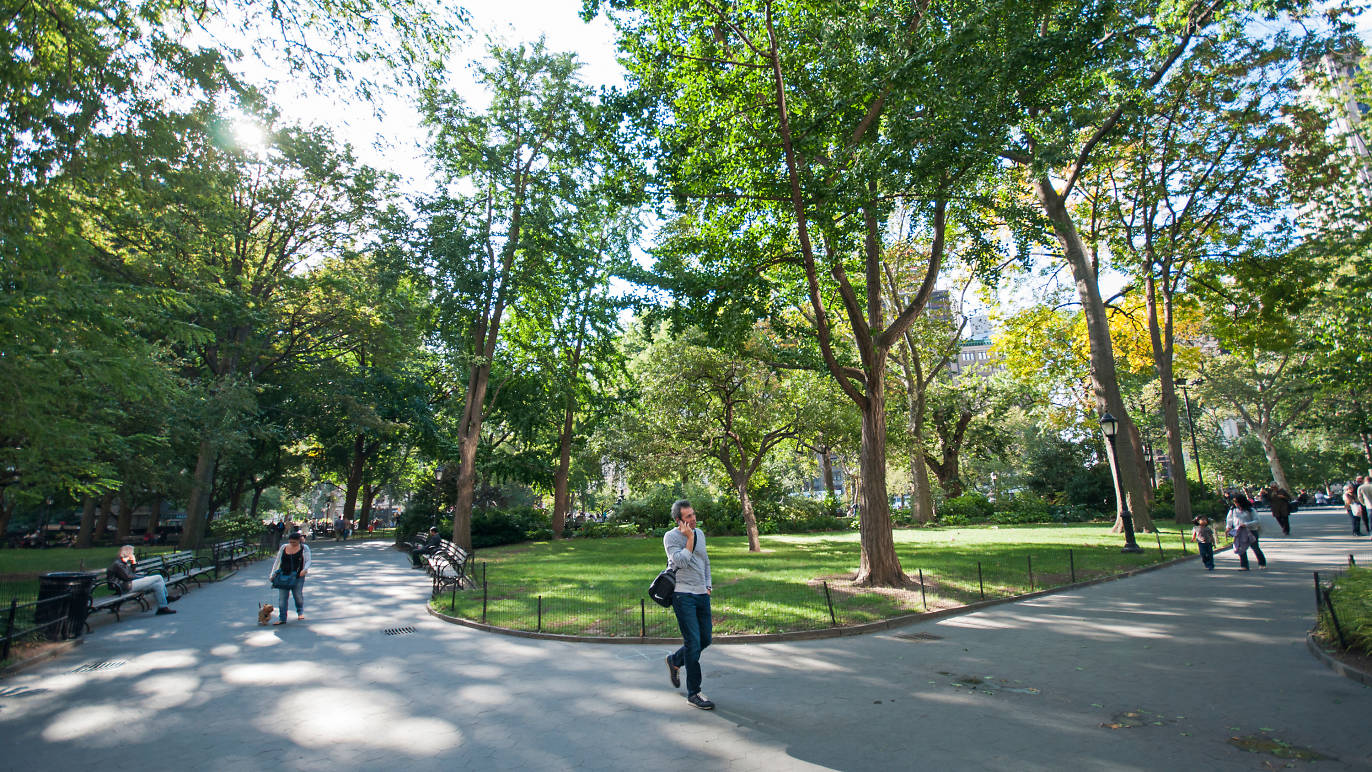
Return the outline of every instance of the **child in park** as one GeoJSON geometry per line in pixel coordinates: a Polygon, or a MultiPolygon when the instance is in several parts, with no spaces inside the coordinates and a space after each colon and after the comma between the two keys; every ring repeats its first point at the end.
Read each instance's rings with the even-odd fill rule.
{"type": "Polygon", "coordinates": [[[1206,570],[1214,571],[1214,559],[1213,554],[1216,537],[1208,519],[1204,517],[1198,517],[1193,520],[1194,525],[1192,533],[1193,542],[1196,543],[1206,570]]]}

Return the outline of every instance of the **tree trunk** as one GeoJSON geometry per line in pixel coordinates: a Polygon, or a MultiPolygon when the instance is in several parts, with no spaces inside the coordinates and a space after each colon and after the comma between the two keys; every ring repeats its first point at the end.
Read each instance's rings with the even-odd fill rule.
{"type": "Polygon", "coordinates": [[[82,514],[77,538],[75,546],[79,548],[91,548],[93,540],[92,536],[94,531],[96,500],[93,496],[87,495],[84,500],[82,514]]]}
{"type": "Polygon", "coordinates": [[[360,528],[365,528],[372,521],[372,509],[375,497],[381,487],[380,485],[373,487],[364,484],[362,489],[361,518],[358,524],[360,528]]]}
{"type": "Polygon", "coordinates": [[[825,448],[819,453],[821,473],[826,492],[830,496],[834,496],[836,493],[832,455],[830,449],[825,448]]]}
{"type": "Polygon", "coordinates": [[[121,544],[125,543],[130,535],[131,527],[131,519],[133,504],[133,497],[128,488],[123,488],[119,494],[118,499],[119,510],[116,525],[116,541],[121,544]]]}
{"type": "Polygon", "coordinates": [[[551,523],[554,539],[561,539],[570,505],[569,489],[570,467],[570,457],[574,423],[574,396],[569,394],[564,411],[564,420],[560,431],[558,464],[554,477],[554,504],[551,523]]]}
{"type": "Polygon", "coordinates": [[[113,508],[116,492],[112,490],[106,492],[100,502],[100,509],[94,530],[94,540],[98,542],[102,540],[107,531],[110,519],[113,515],[113,508]]]}
{"type": "Polygon", "coordinates": [[[190,494],[187,506],[187,513],[179,545],[183,549],[195,549],[199,547],[204,535],[207,520],[206,515],[215,464],[215,451],[210,440],[207,436],[201,440],[190,494]]]}
{"type": "MultiPolygon", "coordinates": [[[[931,522],[934,518],[932,493],[925,461],[924,418],[926,403],[923,391],[924,385],[920,380],[922,370],[916,370],[913,374],[907,367],[904,381],[907,395],[908,423],[912,501],[911,508],[914,519],[921,523],[931,522]]],[[[912,357],[916,355],[911,349],[907,354],[912,357]]]]}
{"type": "Polygon", "coordinates": [[[362,478],[365,462],[365,436],[359,432],[355,437],[346,485],[343,512],[343,518],[347,521],[354,520],[359,490],[362,484],[362,478]]]}
{"type": "Polygon", "coordinates": [[[1053,226],[1055,236],[1072,271],[1086,320],[1090,353],[1090,368],[1093,392],[1098,410],[1110,412],[1120,423],[1117,453],[1110,455],[1125,496],[1118,497],[1116,531],[1123,530],[1122,513],[1126,500],[1137,528],[1142,531],[1153,530],[1148,503],[1148,486],[1144,478],[1141,440],[1125,406],[1120,392],[1106,308],[1100,294],[1097,274],[1065,203],[1045,174],[1033,181],[1042,208],[1053,226]]]}
{"type": "Polygon", "coordinates": [[[1175,521],[1186,524],[1192,520],[1193,514],[1185,470],[1184,445],[1180,425],[1173,365],[1174,346],[1173,341],[1171,299],[1165,290],[1160,310],[1157,294],[1156,282],[1151,272],[1146,281],[1146,302],[1155,369],[1158,374],[1161,390],[1161,404],[1168,445],[1169,474],[1173,487],[1175,521]]]}
{"type": "Polygon", "coordinates": [[[160,517],[162,505],[162,496],[158,493],[154,493],[151,498],[149,506],[150,510],[148,523],[145,529],[145,533],[152,537],[156,536],[158,527],[160,523],[160,517]]]}
{"type": "Polygon", "coordinates": [[[476,476],[475,462],[484,414],[484,400],[489,380],[489,365],[479,364],[471,368],[462,422],[459,427],[459,465],[456,502],[453,512],[453,542],[467,551],[471,551],[471,522],[476,476]]]}
{"type": "Polygon", "coordinates": [[[13,514],[15,506],[8,497],[0,494],[0,535],[5,535],[8,531],[8,526],[13,514]]]}
{"type": "Polygon", "coordinates": [[[749,473],[745,470],[730,470],[730,474],[740,501],[743,519],[747,536],[748,548],[750,552],[760,552],[760,543],[758,529],[753,506],[749,493],[749,473]]]}
{"type": "Polygon", "coordinates": [[[1369,465],[1369,472],[1372,472],[1372,435],[1365,431],[1359,433],[1362,443],[1365,456],[1369,465]]]}
{"type": "Polygon", "coordinates": [[[229,510],[231,515],[236,516],[241,514],[242,500],[243,494],[246,488],[246,481],[242,476],[233,481],[229,498],[229,510]]]}
{"type": "Polygon", "coordinates": [[[1250,426],[1261,442],[1274,480],[1280,488],[1289,492],[1291,489],[1287,481],[1283,465],[1270,430],[1266,425],[1260,423],[1256,426],[1250,426]]]}
{"type": "Polygon", "coordinates": [[[908,583],[894,548],[891,520],[886,485],[886,462],[885,351],[868,362],[870,370],[866,379],[867,403],[862,412],[861,446],[860,457],[861,485],[859,490],[861,555],[859,568],[854,578],[856,584],[867,586],[902,587],[908,583]]]}
{"type": "Polygon", "coordinates": [[[253,495],[251,501],[249,514],[254,520],[258,519],[258,512],[260,500],[266,486],[258,485],[253,486],[253,495]]]}

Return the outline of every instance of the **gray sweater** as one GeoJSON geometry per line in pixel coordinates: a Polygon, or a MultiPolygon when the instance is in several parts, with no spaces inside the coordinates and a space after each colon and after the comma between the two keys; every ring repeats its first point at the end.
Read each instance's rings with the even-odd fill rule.
{"type": "Polygon", "coordinates": [[[687,536],[678,529],[674,528],[664,534],[664,547],[670,565],[677,569],[675,591],[680,593],[705,594],[712,586],[711,570],[703,532],[696,528],[694,549],[690,551],[686,550],[687,536]]]}

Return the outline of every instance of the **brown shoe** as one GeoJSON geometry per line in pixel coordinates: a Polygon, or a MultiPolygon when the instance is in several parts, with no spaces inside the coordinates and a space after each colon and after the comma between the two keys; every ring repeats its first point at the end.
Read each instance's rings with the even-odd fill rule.
{"type": "Polygon", "coordinates": [[[671,660],[671,655],[668,655],[666,659],[666,663],[669,670],[669,676],[671,684],[675,688],[679,688],[680,684],[679,667],[674,665],[671,660]]]}

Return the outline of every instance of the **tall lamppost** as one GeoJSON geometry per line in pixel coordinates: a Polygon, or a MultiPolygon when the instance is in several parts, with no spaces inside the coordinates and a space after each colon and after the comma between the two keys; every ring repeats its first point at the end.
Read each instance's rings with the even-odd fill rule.
{"type": "Polygon", "coordinates": [[[1202,469],[1194,429],[1194,424],[1187,385],[1198,386],[1204,382],[1200,379],[1189,381],[1184,378],[1178,378],[1175,383],[1182,390],[1188,419],[1188,424],[1193,452],[1193,457],[1197,469],[1198,481],[1204,484],[1202,469]]]}
{"type": "Polygon", "coordinates": [[[432,526],[437,528],[439,519],[439,508],[443,501],[443,495],[442,484],[444,477],[444,468],[441,464],[435,472],[436,490],[436,494],[437,501],[435,502],[432,526]]]}
{"type": "Polygon", "coordinates": [[[1132,517],[1127,504],[1127,498],[1124,494],[1120,475],[1119,462],[1116,450],[1116,437],[1120,423],[1108,411],[1100,417],[1100,425],[1108,441],[1112,461],[1112,465],[1115,488],[1119,502],[1126,542],[1125,546],[1120,551],[1124,553],[1139,553],[1143,551],[1136,543],[1132,517]]]}

